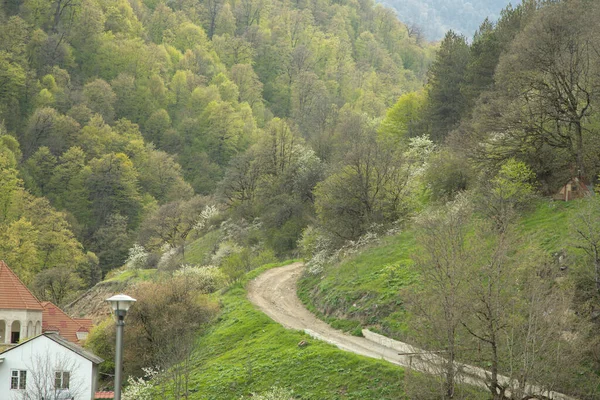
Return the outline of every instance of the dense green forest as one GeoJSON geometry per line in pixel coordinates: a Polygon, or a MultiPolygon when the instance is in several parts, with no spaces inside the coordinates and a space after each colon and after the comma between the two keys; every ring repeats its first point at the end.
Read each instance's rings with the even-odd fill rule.
{"type": "MultiPolygon", "coordinates": [[[[4,1],[0,10],[0,135],[2,146],[1,255],[44,299],[57,281],[68,287],[93,285],[110,270],[124,264],[135,241],[159,255],[169,246],[179,248],[189,235],[199,232],[199,213],[216,205],[237,220],[254,221],[260,216],[265,235],[255,238],[277,254],[290,252],[314,211],[313,187],[342,155],[335,144],[346,136],[345,124],[354,119],[373,127],[401,94],[421,88],[434,50],[412,39],[391,10],[365,2],[220,1],[168,3],[61,0],[53,1],[4,1]]],[[[58,303],[64,302],[64,291],[52,295],[58,303]]]]}
{"type": "MultiPolygon", "coordinates": [[[[3,0],[0,7],[0,256],[40,298],[63,305],[103,279],[118,280],[141,269],[157,270],[158,281],[141,282],[131,293],[140,301],[132,311],[130,332],[140,340],[125,355],[130,374],[140,376],[146,366],[166,369],[170,393],[188,399],[177,364],[189,367],[198,329],[213,321],[220,305],[210,293],[245,280],[246,272],[290,256],[303,256],[309,267],[301,291],[305,301],[326,317],[347,316],[343,300],[323,308],[321,280],[332,293],[343,293],[349,281],[358,288],[366,281],[392,285],[389,291],[378,292],[386,306],[356,320],[425,347],[446,352],[449,359],[474,362],[492,371],[488,392],[495,399],[504,399],[507,390],[528,396],[524,382],[534,382],[587,399],[597,396],[600,359],[597,353],[600,288],[600,200],[593,196],[579,201],[560,229],[565,238],[526,235],[527,216],[548,205],[546,200],[571,179],[578,178],[579,190],[592,188],[600,171],[600,102],[600,4],[593,0],[527,1],[504,9],[496,22],[485,18],[472,38],[450,30],[438,46],[425,42],[419,32],[399,21],[394,11],[367,0],[205,0],[201,1],[3,0]],[[384,239],[391,243],[392,262],[374,276],[360,263],[347,262],[384,239]],[[183,322],[174,334],[163,310],[172,310],[183,322]],[[511,372],[517,387],[502,386],[496,376],[511,372]]],[[[429,398],[459,398],[452,362],[441,374],[444,384],[429,398]]],[[[110,325],[104,324],[92,336],[91,345],[97,353],[110,358],[110,325]]],[[[227,297],[226,304],[241,302],[237,297],[227,297]]]]}

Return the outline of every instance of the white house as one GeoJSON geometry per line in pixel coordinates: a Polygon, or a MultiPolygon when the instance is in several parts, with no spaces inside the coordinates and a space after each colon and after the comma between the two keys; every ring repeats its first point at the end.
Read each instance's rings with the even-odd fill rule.
{"type": "Polygon", "coordinates": [[[9,348],[0,354],[0,400],[22,400],[26,399],[45,400],[93,400],[97,386],[98,366],[103,360],[80,346],[67,340],[55,333],[43,333],[9,348]]]}

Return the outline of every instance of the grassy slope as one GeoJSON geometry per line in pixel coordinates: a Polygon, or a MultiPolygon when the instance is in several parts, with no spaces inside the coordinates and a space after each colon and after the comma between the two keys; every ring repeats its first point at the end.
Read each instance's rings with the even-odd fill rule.
{"type": "Polygon", "coordinates": [[[219,241],[221,234],[219,230],[213,230],[187,244],[185,250],[185,262],[194,264],[205,265],[210,264],[210,256],[214,248],[219,241]]]}
{"type": "MultiPolygon", "coordinates": [[[[264,392],[274,386],[289,388],[294,391],[296,399],[406,399],[412,397],[405,394],[405,375],[403,369],[386,362],[356,355],[342,351],[330,345],[311,338],[302,332],[287,330],[258,310],[247,300],[245,286],[249,281],[274,265],[267,265],[250,273],[242,280],[223,293],[217,294],[221,307],[221,312],[216,322],[199,337],[193,360],[192,372],[190,377],[191,399],[229,400],[264,392]],[[304,347],[297,346],[302,340],[309,344],[304,347]]],[[[200,264],[205,263],[216,241],[216,233],[195,240],[189,244],[186,253],[186,262],[200,264]]],[[[435,385],[431,377],[412,374],[411,382],[431,387],[435,385]]],[[[485,398],[481,391],[465,387],[474,399],[485,398]]],[[[384,257],[396,259],[402,252],[396,248],[384,257]]],[[[127,279],[126,273],[114,279],[127,279]]],[[[146,276],[137,276],[142,279],[146,276]]]]}
{"type": "Polygon", "coordinates": [[[125,269],[111,276],[103,282],[125,282],[134,283],[146,281],[153,279],[157,271],[156,269],[137,269],[129,270],[125,269]]]}
{"type": "Polygon", "coordinates": [[[305,275],[300,282],[299,296],[309,309],[328,321],[332,326],[358,334],[362,326],[368,326],[383,333],[401,337],[404,329],[402,322],[402,300],[397,294],[401,288],[414,282],[416,277],[411,270],[412,262],[409,255],[414,251],[415,240],[411,231],[405,231],[398,235],[386,238],[377,246],[367,249],[356,256],[328,269],[321,274],[315,276],[305,275]]]}
{"type": "Polygon", "coordinates": [[[198,349],[195,355],[191,386],[195,390],[192,399],[236,399],[254,392],[264,392],[274,385],[293,389],[300,399],[404,399],[403,382],[403,370],[388,363],[344,352],[332,346],[313,339],[301,332],[287,330],[256,309],[246,298],[245,283],[270,266],[251,272],[244,282],[236,284],[220,297],[222,312],[217,323],[199,338],[198,349]],[[304,339],[310,345],[298,348],[298,343],[304,339]]]}
{"type": "MultiPolygon", "coordinates": [[[[417,250],[413,233],[408,230],[396,236],[385,238],[378,246],[367,249],[356,256],[343,261],[338,265],[327,268],[323,273],[316,276],[305,276],[300,280],[299,293],[302,300],[309,308],[334,326],[353,332],[359,332],[361,327],[369,327],[382,333],[400,339],[405,339],[406,328],[403,324],[402,311],[402,300],[398,293],[401,288],[415,282],[416,276],[411,270],[411,255],[417,250]]],[[[554,253],[563,249],[569,249],[569,233],[570,222],[578,207],[579,202],[559,202],[539,201],[534,210],[523,217],[519,224],[519,231],[548,252],[554,253]]]]}
{"type": "Polygon", "coordinates": [[[572,221],[582,203],[581,201],[559,202],[542,201],[537,204],[535,210],[523,217],[519,224],[520,231],[538,243],[544,249],[552,253],[559,251],[562,249],[569,250],[570,244],[570,230],[572,221]]]}

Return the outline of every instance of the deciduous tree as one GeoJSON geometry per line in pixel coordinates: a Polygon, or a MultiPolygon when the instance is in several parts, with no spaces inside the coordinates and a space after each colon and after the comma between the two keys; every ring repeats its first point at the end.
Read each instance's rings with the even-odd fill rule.
{"type": "Polygon", "coordinates": [[[426,360],[439,360],[439,371],[442,389],[440,395],[445,399],[454,398],[457,391],[457,384],[459,380],[459,373],[456,363],[464,346],[461,337],[462,321],[469,302],[465,295],[468,275],[467,266],[471,260],[466,243],[471,215],[471,205],[466,197],[460,197],[437,210],[433,210],[420,216],[417,222],[418,230],[418,238],[421,248],[419,254],[415,254],[415,266],[421,277],[422,286],[419,291],[408,295],[408,305],[415,317],[413,328],[421,333],[426,341],[424,345],[433,352],[433,357],[424,356],[426,360]],[[440,358],[435,355],[439,351],[440,358]]]}
{"type": "Polygon", "coordinates": [[[529,151],[533,156],[539,158],[545,145],[555,152],[566,149],[569,164],[576,169],[575,174],[585,177],[591,164],[586,159],[586,148],[591,148],[595,142],[594,127],[589,124],[598,92],[598,87],[594,72],[599,54],[592,49],[598,46],[598,37],[592,33],[591,25],[584,22],[585,18],[594,14],[595,7],[589,8],[585,2],[575,2],[550,4],[540,9],[525,28],[516,38],[508,53],[502,57],[497,69],[496,78],[498,90],[494,95],[498,100],[490,102],[491,106],[483,109],[483,115],[492,117],[483,128],[489,135],[488,141],[495,143],[489,149],[492,155],[497,148],[497,154],[511,156],[529,151]]]}
{"type": "MultiPolygon", "coordinates": [[[[140,234],[141,242],[151,249],[160,249],[165,243],[174,248],[185,250],[184,246],[187,239],[201,219],[201,213],[209,203],[207,198],[196,196],[189,200],[178,200],[161,206],[158,210],[145,220],[141,228],[140,234]]],[[[185,252],[183,252],[183,257],[185,262],[185,252]]]]}
{"type": "Polygon", "coordinates": [[[141,199],[138,187],[138,174],[129,158],[123,153],[111,153],[90,161],[88,166],[90,171],[86,181],[86,187],[88,191],[93,213],[93,226],[98,227],[104,224],[110,215],[119,214],[126,216],[128,225],[134,227],[138,225],[141,211],[141,199]]]}

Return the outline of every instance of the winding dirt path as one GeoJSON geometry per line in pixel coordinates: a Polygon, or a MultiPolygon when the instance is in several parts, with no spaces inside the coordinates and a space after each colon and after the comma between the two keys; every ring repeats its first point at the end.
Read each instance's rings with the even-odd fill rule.
{"type": "MultiPolygon", "coordinates": [[[[297,296],[296,289],[297,281],[303,270],[305,264],[298,262],[286,266],[268,270],[250,282],[248,286],[248,296],[249,300],[272,319],[289,329],[302,330],[313,337],[334,345],[343,350],[373,358],[382,359],[397,365],[428,373],[438,373],[441,358],[405,343],[391,340],[364,330],[363,332],[367,338],[353,336],[337,330],[320,320],[307,310],[297,296]]],[[[479,368],[463,364],[456,364],[462,371],[462,381],[469,384],[485,388],[485,379],[488,372],[479,368]]],[[[536,393],[542,393],[548,398],[560,400],[575,400],[574,398],[555,392],[542,391],[534,386],[530,386],[531,392],[536,393]]],[[[508,378],[502,376],[501,381],[508,382],[508,378]]]]}
{"type": "MultiPolygon", "coordinates": [[[[389,357],[395,359],[397,351],[392,349],[377,345],[363,338],[349,335],[335,329],[319,319],[306,309],[297,296],[296,291],[296,283],[304,267],[303,263],[295,263],[290,265],[269,270],[250,282],[248,289],[248,299],[275,321],[290,329],[302,330],[319,339],[331,343],[344,350],[374,358],[389,357]]],[[[408,366],[410,361],[407,357],[400,357],[395,363],[408,366]]]]}

